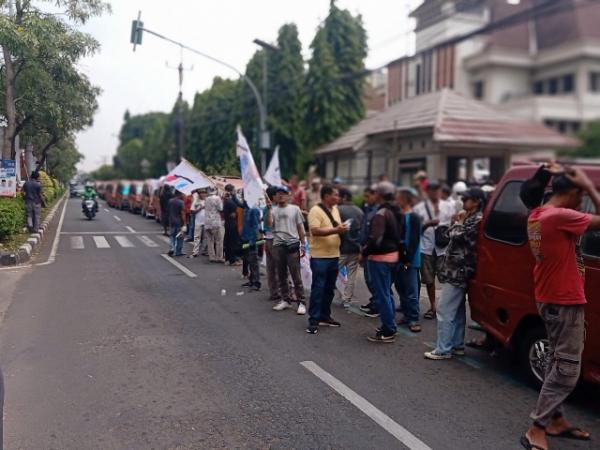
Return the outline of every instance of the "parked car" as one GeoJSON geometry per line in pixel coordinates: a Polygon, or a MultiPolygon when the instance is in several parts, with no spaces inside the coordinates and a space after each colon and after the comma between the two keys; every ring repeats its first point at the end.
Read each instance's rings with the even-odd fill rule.
{"type": "Polygon", "coordinates": [[[157,191],[153,199],[153,203],[155,212],[155,220],[160,223],[161,223],[162,218],[161,217],[162,213],[160,205],[160,197],[163,191],[164,187],[164,180],[159,180],[159,186],[157,191]]]}
{"type": "Polygon", "coordinates": [[[142,195],[142,209],[141,213],[143,217],[152,218],[156,216],[156,204],[155,199],[158,200],[159,180],[155,179],[147,179],[143,186],[142,195]]]}
{"type": "MultiPolygon", "coordinates": [[[[538,167],[529,164],[514,167],[505,174],[485,210],[477,245],[478,259],[477,272],[468,293],[472,319],[480,325],[488,335],[503,346],[513,350],[526,374],[536,383],[542,383],[548,350],[545,328],[536,308],[534,297],[533,275],[534,259],[528,244],[527,227],[528,210],[520,199],[519,193],[522,183],[534,174],[538,167]]],[[[600,232],[586,232],[581,243],[586,268],[586,338],[582,369],[582,379],[600,384],[600,232]]],[[[600,166],[580,166],[596,184],[600,187],[600,166]]],[[[583,209],[589,212],[595,212],[591,201],[586,196],[583,209]]]]}
{"type": "Polygon", "coordinates": [[[131,181],[126,180],[122,180],[118,182],[115,198],[115,207],[121,210],[125,210],[129,208],[129,195],[131,187],[131,181]]]}
{"type": "Polygon", "coordinates": [[[81,184],[70,183],[69,187],[70,189],[70,198],[79,197],[84,193],[85,187],[81,184]]]}
{"type": "Polygon", "coordinates": [[[130,186],[128,198],[128,203],[129,211],[135,214],[141,213],[142,207],[143,196],[142,194],[144,185],[144,181],[132,181],[130,186]]]}
{"type": "Polygon", "coordinates": [[[116,195],[118,184],[118,182],[114,181],[110,181],[105,183],[104,198],[109,207],[116,208],[116,195]]]}
{"type": "Polygon", "coordinates": [[[105,186],[105,182],[96,182],[95,185],[95,189],[98,195],[101,199],[104,199],[105,186]]]}

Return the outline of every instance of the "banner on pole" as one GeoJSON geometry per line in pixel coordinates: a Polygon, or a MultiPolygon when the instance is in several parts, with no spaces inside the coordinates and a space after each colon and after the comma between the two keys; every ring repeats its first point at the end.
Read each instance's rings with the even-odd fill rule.
{"type": "Polygon", "coordinates": [[[264,176],[264,180],[271,185],[276,186],[281,186],[282,184],[279,159],[279,145],[275,149],[267,170],[264,176]]]}
{"type": "Polygon", "coordinates": [[[238,125],[237,130],[238,140],[236,150],[236,154],[240,159],[241,171],[243,183],[244,198],[250,208],[254,207],[258,205],[259,199],[263,197],[263,183],[255,163],[249,146],[246,139],[243,134],[241,129],[238,125]]]}
{"type": "Polygon", "coordinates": [[[16,175],[16,164],[14,160],[8,160],[0,160],[0,197],[15,197],[16,195],[17,182],[16,175]]]}
{"type": "Polygon", "coordinates": [[[206,188],[214,186],[214,183],[201,171],[188,161],[183,159],[165,178],[165,183],[173,187],[186,195],[191,195],[194,190],[206,188]]]}

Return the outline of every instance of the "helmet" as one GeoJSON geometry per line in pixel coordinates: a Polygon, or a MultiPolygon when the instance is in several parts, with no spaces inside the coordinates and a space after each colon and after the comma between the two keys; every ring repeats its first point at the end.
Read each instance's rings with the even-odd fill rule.
{"type": "Polygon", "coordinates": [[[452,190],[453,194],[455,194],[459,195],[466,191],[467,190],[467,186],[465,182],[461,181],[458,181],[453,185],[452,190]]]}

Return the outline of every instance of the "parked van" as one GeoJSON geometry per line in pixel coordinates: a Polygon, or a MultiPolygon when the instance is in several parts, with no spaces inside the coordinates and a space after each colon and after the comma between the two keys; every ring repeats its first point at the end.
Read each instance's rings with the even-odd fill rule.
{"type": "Polygon", "coordinates": [[[159,180],[155,179],[147,179],[143,186],[142,195],[142,209],[141,213],[143,217],[152,218],[156,216],[156,204],[155,199],[158,200],[159,180]]]}
{"type": "MultiPolygon", "coordinates": [[[[528,164],[514,167],[506,173],[485,210],[477,245],[478,258],[477,273],[469,288],[469,300],[472,318],[495,340],[503,346],[514,350],[520,364],[532,381],[542,383],[548,351],[548,343],[543,323],[538,314],[534,298],[533,274],[534,260],[528,242],[527,228],[528,210],[520,199],[519,193],[522,183],[534,174],[538,167],[528,164]]],[[[581,245],[585,260],[586,272],[585,290],[588,303],[586,307],[586,338],[582,368],[582,378],[600,385],[600,232],[592,231],[584,234],[581,245]]],[[[600,187],[600,166],[581,166],[596,185],[600,187]]],[[[584,201],[584,212],[595,212],[591,201],[586,197],[584,201]]]]}
{"type": "Polygon", "coordinates": [[[143,181],[132,181],[130,187],[128,198],[129,211],[135,214],[141,213],[142,209],[142,202],[143,198],[142,195],[143,191],[144,183],[143,181]]]}
{"type": "Polygon", "coordinates": [[[114,181],[110,181],[105,183],[104,195],[104,199],[107,203],[109,207],[116,207],[116,194],[117,190],[118,182],[114,181]]]}
{"type": "Polygon", "coordinates": [[[124,210],[129,208],[129,195],[131,187],[131,181],[125,180],[121,180],[118,184],[115,196],[115,206],[117,209],[124,210]]]}
{"type": "Polygon", "coordinates": [[[95,185],[95,189],[98,195],[101,199],[104,199],[105,183],[106,182],[96,182],[95,185]]]}

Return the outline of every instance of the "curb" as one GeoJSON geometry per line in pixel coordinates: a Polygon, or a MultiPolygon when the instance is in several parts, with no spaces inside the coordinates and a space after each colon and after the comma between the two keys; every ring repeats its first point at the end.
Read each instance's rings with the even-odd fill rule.
{"type": "Polygon", "coordinates": [[[10,252],[4,252],[0,251],[0,266],[16,266],[27,262],[30,260],[33,253],[40,245],[43,241],[44,236],[59,207],[67,197],[68,193],[68,189],[61,199],[55,204],[41,224],[38,233],[32,233],[24,244],[20,246],[18,250],[10,252]]]}

